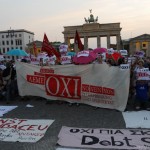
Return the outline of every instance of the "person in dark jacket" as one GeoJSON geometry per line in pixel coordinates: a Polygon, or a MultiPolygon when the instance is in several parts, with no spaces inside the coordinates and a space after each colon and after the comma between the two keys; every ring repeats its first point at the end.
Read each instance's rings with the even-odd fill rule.
{"type": "Polygon", "coordinates": [[[13,67],[11,63],[9,62],[7,62],[6,65],[6,69],[3,70],[3,74],[2,75],[3,79],[3,83],[5,87],[6,94],[5,95],[6,103],[9,103],[10,102],[10,98],[14,98],[11,96],[15,96],[11,94],[13,93],[12,92],[15,90],[16,86],[15,88],[14,83],[13,81],[15,80],[16,72],[13,67]]]}

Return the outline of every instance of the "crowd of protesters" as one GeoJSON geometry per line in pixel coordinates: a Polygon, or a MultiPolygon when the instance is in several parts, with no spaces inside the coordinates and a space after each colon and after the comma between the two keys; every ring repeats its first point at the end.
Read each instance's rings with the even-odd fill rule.
{"type": "Polygon", "coordinates": [[[18,94],[17,82],[16,71],[15,66],[15,62],[11,60],[12,61],[1,61],[0,64],[1,68],[0,69],[0,99],[2,100],[4,99],[8,105],[9,102],[10,104],[10,98],[11,100],[14,99],[18,94]]]}
{"type": "MultiPolygon", "coordinates": [[[[130,81],[129,100],[127,101],[130,101],[130,99],[134,99],[134,109],[137,110],[143,109],[150,110],[150,94],[149,87],[150,83],[149,80],[137,80],[137,78],[136,74],[138,70],[144,68],[149,68],[150,70],[150,59],[148,56],[147,58],[143,57],[144,58],[135,57],[134,61],[132,62],[131,60],[130,65],[130,81]]],[[[3,98],[8,104],[10,101],[10,97],[11,99],[18,95],[17,84],[17,79],[16,75],[15,62],[13,61],[8,61],[10,62],[5,61],[1,61],[0,63],[1,67],[2,65],[6,67],[5,69],[0,69],[0,97],[1,101],[3,98]]],[[[128,60],[128,58],[122,57],[117,60],[118,61],[111,59],[107,59],[104,61],[101,55],[99,55],[96,60],[91,63],[101,64],[105,63],[109,65],[110,67],[113,66],[119,67],[121,63],[122,64],[126,64],[129,63],[128,60]]],[[[40,59],[39,64],[40,66],[49,65],[47,62],[47,64],[43,64],[42,59],[40,59]]],[[[56,65],[61,64],[61,62],[57,60],[55,62],[56,65]]],[[[22,59],[22,62],[29,63],[26,59],[22,59]]]]}

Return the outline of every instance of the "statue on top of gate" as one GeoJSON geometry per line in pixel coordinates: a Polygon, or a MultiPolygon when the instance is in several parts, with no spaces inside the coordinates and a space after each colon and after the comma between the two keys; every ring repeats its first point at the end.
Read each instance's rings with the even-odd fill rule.
{"type": "Polygon", "coordinates": [[[88,16],[88,20],[85,16],[84,18],[86,23],[97,23],[98,19],[98,15],[95,20],[94,17],[92,13],[92,9],[89,9],[90,13],[90,19],[88,16]]]}

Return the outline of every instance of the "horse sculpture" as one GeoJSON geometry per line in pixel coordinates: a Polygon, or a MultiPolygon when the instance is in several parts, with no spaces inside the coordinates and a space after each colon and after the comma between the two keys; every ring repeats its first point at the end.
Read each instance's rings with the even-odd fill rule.
{"type": "Polygon", "coordinates": [[[97,16],[94,22],[97,23],[98,19],[98,16],[97,16]]]}
{"type": "Polygon", "coordinates": [[[86,23],[88,23],[88,20],[84,17],[86,23]]]}
{"type": "Polygon", "coordinates": [[[84,19],[87,24],[88,23],[97,23],[98,19],[98,15],[95,20],[94,17],[92,13],[92,9],[89,10],[91,14],[90,13],[90,17],[88,17],[88,20],[85,16],[84,19]]]}

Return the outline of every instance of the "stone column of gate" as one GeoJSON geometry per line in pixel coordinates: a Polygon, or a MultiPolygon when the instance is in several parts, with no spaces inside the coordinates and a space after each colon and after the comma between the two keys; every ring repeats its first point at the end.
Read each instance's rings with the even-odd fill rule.
{"type": "Polygon", "coordinates": [[[64,39],[64,43],[68,45],[68,37],[65,37],[64,39]]]}
{"type": "Polygon", "coordinates": [[[101,47],[101,39],[99,35],[97,37],[97,47],[101,47]]]}
{"type": "Polygon", "coordinates": [[[150,41],[148,41],[147,53],[147,57],[148,55],[150,58],[150,41]]]}
{"type": "Polygon", "coordinates": [[[140,52],[142,49],[142,41],[140,41],[140,52]]]}
{"type": "Polygon", "coordinates": [[[120,34],[116,35],[117,46],[117,50],[120,50],[120,34]]]}
{"type": "Polygon", "coordinates": [[[68,51],[70,51],[70,37],[65,37],[64,41],[65,39],[64,43],[68,45],[68,51]]]}
{"type": "Polygon", "coordinates": [[[86,36],[84,36],[84,50],[87,50],[88,48],[88,37],[86,36]]]}
{"type": "Polygon", "coordinates": [[[107,47],[109,50],[110,46],[110,35],[107,35],[107,47]]]}

